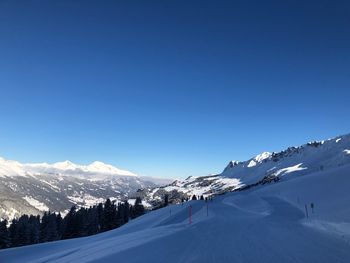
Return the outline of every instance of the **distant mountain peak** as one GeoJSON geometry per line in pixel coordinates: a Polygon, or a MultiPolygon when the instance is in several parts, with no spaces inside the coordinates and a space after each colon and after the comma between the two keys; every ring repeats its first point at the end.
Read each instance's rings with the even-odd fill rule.
{"type": "Polygon", "coordinates": [[[64,160],[66,161],[54,163],[52,166],[55,168],[65,170],[74,170],[78,168],[79,168],[79,166],[68,160],[64,160]]]}
{"type": "Polygon", "coordinates": [[[109,164],[104,163],[100,161],[95,161],[90,164],[91,165],[86,166],[88,172],[96,172],[108,174],[115,174],[129,176],[135,176],[137,175],[133,173],[125,170],[119,169],[109,164]]]}
{"type": "Polygon", "coordinates": [[[258,162],[262,162],[264,160],[269,158],[272,154],[273,153],[267,152],[262,152],[262,153],[258,155],[253,159],[258,162]]]}
{"type": "Polygon", "coordinates": [[[102,178],[107,175],[108,176],[137,176],[137,175],[129,171],[117,168],[112,165],[104,163],[100,161],[95,161],[88,165],[82,165],[76,164],[68,160],[51,164],[45,163],[30,163],[22,164],[16,161],[8,160],[0,157],[0,176],[23,176],[37,174],[55,174],[83,176],[85,175],[90,178],[93,176],[94,179],[102,178]]]}

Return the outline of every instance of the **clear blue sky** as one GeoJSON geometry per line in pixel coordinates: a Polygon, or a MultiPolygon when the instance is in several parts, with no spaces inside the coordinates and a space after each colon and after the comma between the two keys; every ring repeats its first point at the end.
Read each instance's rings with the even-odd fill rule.
{"type": "Polygon", "coordinates": [[[263,151],[277,151],[315,139],[323,139],[350,132],[350,1],[104,1],[22,1],[0,0],[0,156],[25,162],[54,162],[68,159],[78,163],[89,163],[97,159],[144,175],[156,176],[183,177],[220,172],[230,160],[245,160],[263,151]]]}

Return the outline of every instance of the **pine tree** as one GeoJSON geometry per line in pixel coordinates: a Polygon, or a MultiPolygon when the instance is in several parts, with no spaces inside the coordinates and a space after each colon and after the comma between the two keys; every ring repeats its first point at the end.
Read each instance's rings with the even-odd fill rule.
{"type": "Polygon", "coordinates": [[[128,201],[125,201],[124,204],[124,224],[128,222],[129,220],[129,215],[130,217],[129,212],[129,205],[128,201]]]}
{"type": "Polygon", "coordinates": [[[144,206],[142,205],[142,201],[140,197],[137,197],[135,203],[133,207],[132,212],[131,218],[135,218],[144,214],[145,212],[144,206]]]}
{"type": "Polygon", "coordinates": [[[41,221],[40,226],[40,239],[39,237],[40,243],[47,242],[48,240],[48,231],[49,217],[48,212],[44,212],[44,214],[41,221]]]}
{"type": "Polygon", "coordinates": [[[30,240],[30,244],[35,244],[39,243],[40,239],[40,216],[35,216],[31,215],[29,218],[29,224],[30,240]]]}
{"type": "Polygon", "coordinates": [[[12,247],[16,247],[18,244],[19,243],[18,238],[18,221],[16,218],[11,221],[11,224],[8,230],[9,232],[10,242],[10,246],[12,247]]]}
{"type": "Polygon", "coordinates": [[[192,198],[192,200],[197,200],[197,196],[195,195],[193,195],[192,198]]]}
{"type": "Polygon", "coordinates": [[[110,230],[120,226],[128,222],[130,218],[135,218],[145,213],[141,198],[138,197],[133,207],[126,201],[117,205],[108,198],[104,204],[101,203],[88,209],[82,207],[78,211],[74,205],[67,215],[62,219],[61,214],[56,214],[49,211],[44,213],[40,221],[40,216],[32,216],[24,215],[17,219],[13,219],[9,228],[7,228],[7,221],[0,221],[0,248],[12,247],[51,241],[91,235],[104,231],[110,230]]]}
{"type": "Polygon", "coordinates": [[[107,199],[104,205],[103,216],[102,227],[102,231],[107,231],[113,229],[117,226],[117,215],[116,208],[114,203],[112,203],[110,199],[107,199]]]}
{"type": "Polygon", "coordinates": [[[76,218],[76,208],[77,207],[73,206],[68,213],[64,219],[65,228],[63,234],[62,238],[65,239],[77,237],[79,233],[78,234],[79,223],[76,218]]]}
{"type": "Polygon", "coordinates": [[[62,239],[62,237],[64,229],[64,224],[63,219],[60,213],[58,213],[58,215],[56,217],[57,234],[57,236],[58,240],[62,239]]]}
{"type": "Polygon", "coordinates": [[[102,228],[103,214],[103,207],[102,203],[99,203],[97,206],[97,214],[98,228],[98,232],[100,232],[102,228]]]}
{"type": "Polygon", "coordinates": [[[9,233],[7,227],[7,220],[2,220],[4,221],[0,221],[0,249],[7,248],[10,246],[10,240],[9,233]]]}
{"type": "Polygon", "coordinates": [[[49,211],[47,222],[47,241],[53,241],[58,240],[57,223],[56,218],[56,214],[54,213],[50,213],[49,211]]]}
{"type": "Polygon", "coordinates": [[[117,223],[117,227],[123,225],[124,223],[124,210],[123,205],[122,203],[118,203],[117,208],[117,214],[116,219],[117,223]]]}
{"type": "Polygon", "coordinates": [[[18,220],[16,237],[16,241],[18,246],[21,246],[30,244],[30,234],[29,219],[28,215],[22,215],[18,220]]]}
{"type": "Polygon", "coordinates": [[[89,235],[88,234],[88,220],[87,215],[88,213],[86,208],[81,208],[76,214],[76,220],[78,223],[78,236],[80,237],[89,235]]]}
{"type": "Polygon", "coordinates": [[[170,195],[166,194],[164,196],[164,206],[168,206],[169,202],[169,196],[170,195]]]}
{"type": "Polygon", "coordinates": [[[97,206],[93,206],[95,207],[91,207],[88,209],[87,218],[87,235],[93,235],[99,232],[98,212],[98,210],[97,206]]]}

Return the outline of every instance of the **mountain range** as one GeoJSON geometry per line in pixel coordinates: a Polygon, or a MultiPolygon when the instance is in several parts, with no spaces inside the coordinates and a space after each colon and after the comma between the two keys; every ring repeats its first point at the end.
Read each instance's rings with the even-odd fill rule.
{"type": "Polygon", "coordinates": [[[183,181],[177,181],[167,186],[141,191],[149,199],[162,195],[176,193],[184,196],[197,195],[216,195],[208,200],[190,200],[177,205],[170,204],[145,214],[116,229],[95,235],[84,237],[0,250],[0,262],[15,263],[66,262],[95,263],[116,262],[121,259],[131,262],[255,262],[261,263],[278,262],[294,263],[299,262],[334,262],[345,263],[350,262],[350,197],[349,193],[350,181],[350,136],[346,135],[329,140],[311,142],[298,147],[292,147],[277,153],[264,153],[243,162],[231,161],[221,174],[202,177],[190,177],[183,181]]]}
{"type": "Polygon", "coordinates": [[[78,165],[68,161],[51,164],[44,163],[30,164],[25,164],[0,158],[0,218],[10,219],[21,214],[41,214],[47,210],[60,212],[64,215],[72,205],[87,207],[103,201],[107,198],[120,201],[134,199],[139,196],[143,199],[143,205],[150,207],[156,207],[162,204],[166,195],[168,195],[170,203],[179,203],[185,199],[190,199],[193,195],[206,197],[232,191],[240,191],[258,185],[281,180],[285,181],[293,178],[302,176],[320,171],[324,171],[350,164],[350,134],[322,141],[315,141],[296,147],[291,147],[279,152],[264,152],[246,161],[230,161],[221,173],[197,177],[191,176],[183,180],[174,180],[139,176],[131,172],[119,169],[111,165],[100,162],[94,162],[88,165],[78,165]]]}
{"type": "Polygon", "coordinates": [[[329,170],[338,167],[350,164],[350,134],[326,140],[320,141],[313,141],[297,147],[291,147],[279,152],[264,152],[246,161],[230,161],[220,174],[195,177],[191,176],[182,181],[177,180],[167,186],[145,189],[139,193],[142,198],[146,200],[154,206],[160,203],[166,194],[169,196],[169,202],[178,203],[185,198],[191,198],[193,195],[200,196],[218,195],[230,191],[237,191],[245,189],[258,184],[264,184],[271,181],[284,180],[288,180],[292,177],[301,176],[319,171],[329,170]]]}
{"type": "Polygon", "coordinates": [[[60,162],[52,164],[45,163],[25,164],[15,161],[0,158],[0,218],[10,219],[18,216],[22,214],[41,214],[45,211],[61,212],[64,215],[72,205],[87,207],[102,202],[107,198],[120,201],[128,199],[128,196],[139,189],[153,187],[166,184],[173,180],[167,179],[139,176],[131,172],[119,169],[111,165],[97,161],[87,165],[78,165],[68,161],[60,162]]]}

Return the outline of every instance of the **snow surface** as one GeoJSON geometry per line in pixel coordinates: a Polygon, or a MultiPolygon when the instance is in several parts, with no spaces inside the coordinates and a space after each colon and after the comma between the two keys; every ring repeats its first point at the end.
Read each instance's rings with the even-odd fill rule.
{"type": "Polygon", "coordinates": [[[94,236],[16,248],[0,250],[0,262],[15,263],[15,262],[38,263],[50,262],[54,263],[77,262],[89,262],[98,263],[123,261],[128,262],[264,262],[326,262],[350,262],[350,196],[349,192],[350,180],[350,164],[326,170],[322,170],[270,184],[254,187],[244,191],[235,192],[215,197],[213,201],[192,201],[178,205],[172,205],[146,214],[117,229],[94,236]],[[188,221],[189,206],[192,206],[192,225],[188,221]],[[309,208],[309,218],[305,213],[305,205],[309,208]],[[309,206],[314,203],[314,212],[309,206]]]}
{"type": "Polygon", "coordinates": [[[91,206],[93,206],[100,203],[104,203],[106,199],[107,198],[98,198],[85,193],[77,193],[76,190],[73,196],[67,196],[67,198],[71,201],[76,204],[84,204],[81,206],[88,208],[91,206]]]}
{"type": "Polygon", "coordinates": [[[31,205],[40,211],[48,211],[49,209],[45,204],[29,196],[26,196],[22,198],[25,200],[31,205]]]}
{"type": "Polygon", "coordinates": [[[278,170],[275,174],[275,175],[286,174],[298,171],[301,171],[307,169],[307,167],[301,167],[302,165],[302,163],[296,165],[289,167],[288,167],[278,170]]]}

